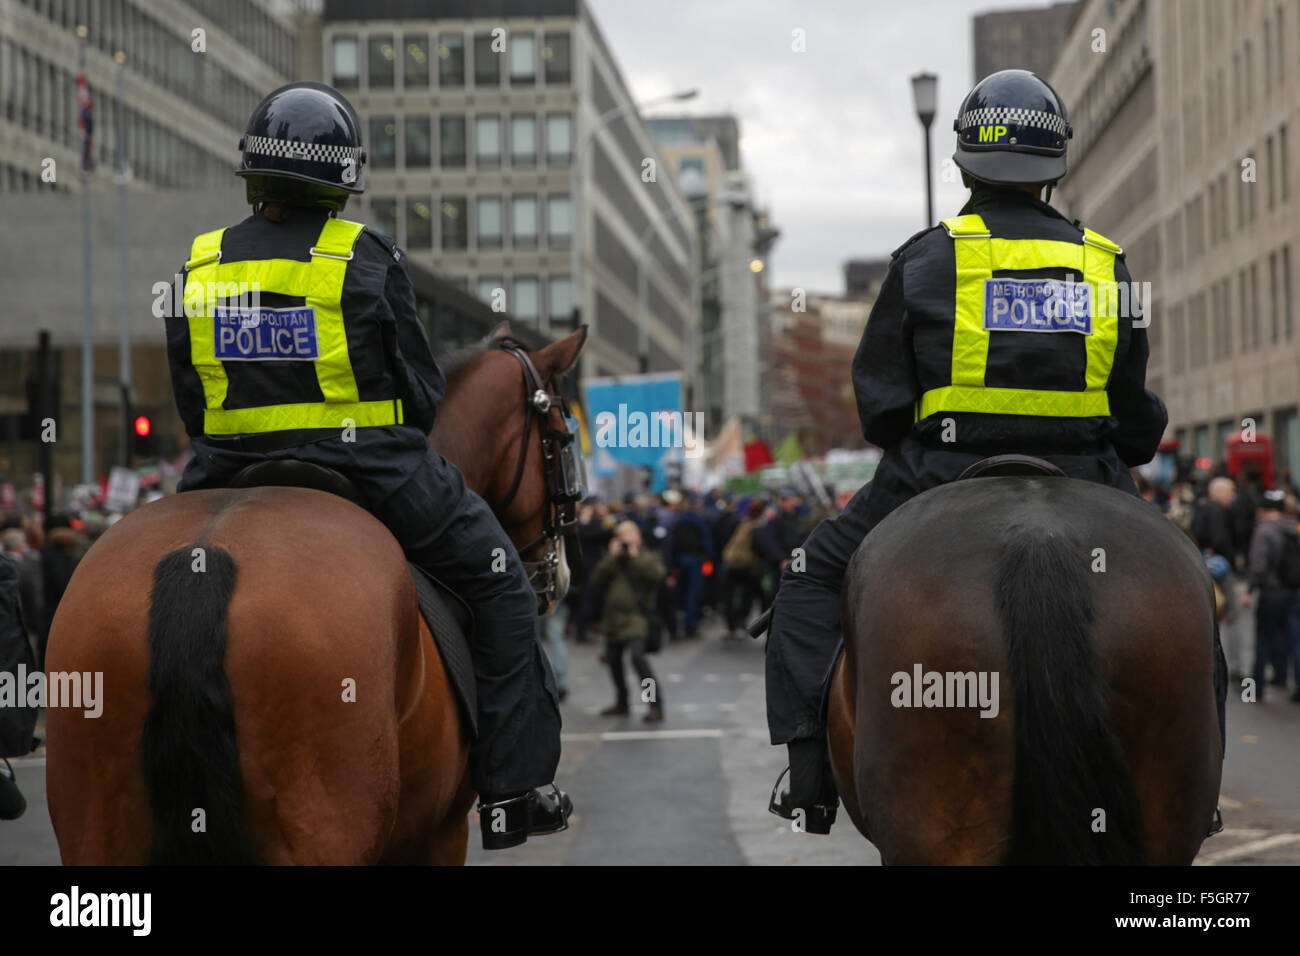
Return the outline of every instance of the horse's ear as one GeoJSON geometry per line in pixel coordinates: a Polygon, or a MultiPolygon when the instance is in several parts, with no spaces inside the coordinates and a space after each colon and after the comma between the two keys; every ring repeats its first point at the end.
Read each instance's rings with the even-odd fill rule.
{"type": "Polygon", "coordinates": [[[511,336],[511,331],[508,320],[503,320],[490,331],[485,337],[483,341],[489,344],[499,339],[511,336]]]}
{"type": "Polygon", "coordinates": [[[582,325],[575,331],[564,338],[554,342],[533,354],[533,359],[543,380],[565,374],[575,366],[585,344],[588,332],[588,326],[582,325]]]}

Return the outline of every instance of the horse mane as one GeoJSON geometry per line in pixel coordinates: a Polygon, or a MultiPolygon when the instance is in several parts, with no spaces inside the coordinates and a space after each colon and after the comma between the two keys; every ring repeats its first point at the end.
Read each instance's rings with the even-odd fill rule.
{"type": "Polygon", "coordinates": [[[497,336],[495,329],[478,340],[450,351],[440,358],[438,363],[448,381],[462,373],[477,359],[493,351],[506,348],[517,348],[526,352],[531,351],[527,345],[509,335],[497,336]]]}

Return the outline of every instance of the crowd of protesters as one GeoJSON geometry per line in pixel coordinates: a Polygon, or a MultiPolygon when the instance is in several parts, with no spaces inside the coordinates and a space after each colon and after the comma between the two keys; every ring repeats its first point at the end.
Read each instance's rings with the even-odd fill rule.
{"type": "Polygon", "coordinates": [[[1158,506],[1202,550],[1217,587],[1220,604],[1220,633],[1231,680],[1237,684],[1250,678],[1255,699],[1264,700],[1269,687],[1283,694],[1290,685],[1289,699],[1300,704],[1300,494],[1286,469],[1267,488],[1259,475],[1251,472],[1236,480],[1221,470],[1202,481],[1180,480],[1166,488],[1138,481],[1143,496],[1158,506]]]}
{"type": "MultiPolygon", "coordinates": [[[[78,519],[64,515],[53,515],[46,525],[39,518],[11,516],[0,520],[0,672],[17,673],[20,666],[32,671],[44,668],[45,649],[53,617],[75,568],[101,528],[88,528],[78,519]]],[[[23,813],[27,803],[18,790],[8,758],[25,756],[37,746],[37,709],[22,705],[0,708],[0,820],[15,818],[23,813]]]]}
{"type": "Polygon", "coordinates": [[[834,512],[829,506],[813,507],[794,488],[782,488],[773,496],[732,494],[717,490],[705,494],[669,489],[657,495],[628,493],[614,503],[593,496],[578,507],[578,529],[584,574],[572,584],[564,606],[548,620],[547,643],[562,698],[567,695],[567,634],[578,644],[593,643],[593,631],[599,629],[615,692],[615,702],[603,712],[609,716],[627,716],[630,700],[624,669],[628,659],[641,682],[641,700],[649,705],[645,720],[663,719],[663,696],[647,658],[666,642],[698,640],[702,621],[711,616],[724,622],[726,641],[746,637],[745,625],[771,602],[781,573],[816,522],[834,512]]]}

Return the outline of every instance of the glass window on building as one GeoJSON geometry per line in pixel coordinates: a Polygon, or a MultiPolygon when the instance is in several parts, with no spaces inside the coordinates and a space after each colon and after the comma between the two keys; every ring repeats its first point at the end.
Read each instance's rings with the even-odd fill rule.
{"type": "Polygon", "coordinates": [[[1284,469],[1290,469],[1292,483],[1295,482],[1300,474],[1300,423],[1295,406],[1287,409],[1279,410],[1275,413],[1275,467],[1279,473],[1284,469]]]}
{"type": "Polygon", "coordinates": [[[570,162],[573,149],[572,134],[572,120],[569,113],[553,113],[546,116],[546,152],[547,164],[553,166],[563,166],[570,162]]]}
{"type": "Polygon", "coordinates": [[[547,236],[549,245],[561,248],[567,248],[571,239],[573,230],[572,209],[569,194],[549,196],[547,200],[547,236]]]}
{"type": "Polygon", "coordinates": [[[445,197],[441,203],[441,247],[445,250],[464,250],[467,246],[467,200],[463,197],[445,197]]]}
{"type": "Polygon", "coordinates": [[[553,276],[548,281],[548,315],[553,322],[560,321],[567,321],[572,319],[573,306],[572,283],[569,276],[553,276]]]}
{"type": "Polygon", "coordinates": [[[381,169],[395,167],[396,147],[396,122],[393,116],[380,116],[370,118],[370,137],[367,149],[367,157],[374,168],[381,169]]]}
{"type": "Polygon", "coordinates": [[[489,249],[500,248],[503,243],[503,204],[500,196],[481,196],[476,199],[475,217],[476,221],[476,246],[481,249],[489,249]]]}
{"type": "Polygon", "coordinates": [[[512,115],[511,122],[511,156],[512,166],[535,166],[537,159],[537,121],[535,116],[528,114],[512,115]]]}
{"type": "Polygon", "coordinates": [[[500,276],[481,276],[477,279],[476,288],[478,298],[495,308],[497,302],[501,302],[504,308],[500,311],[505,311],[505,296],[504,279],[500,276]]]}
{"type": "Polygon", "coordinates": [[[570,58],[570,37],[568,33],[548,33],[544,34],[543,47],[541,53],[544,69],[545,80],[547,84],[566,84],[571,81],[570,58]]]}
{"type": "Polygon", "coordinates": [[[501,140],[501,117],[494,115],[480,115],[475,118],[475,151],[476,165],[480,168],[498,168],[501,164],[502,145],[501,140]]]}
{"type": "Polygon", "coordinates": [[[477,34],[474,38],[473,52],[474,56],[474,77],[476,86],[499,86],[501,82],[501,56],[493,49],[494,37],[490,34],[477,34]]]}
{"type": "Polygon", "coordinates": [[[404,134],[405,138],[405,165],[409,168],[428,168],[431,162],[431,124],[428,116],[407,116],[405,120],[404,134]]]}
{"type": "Polygon", "coordinates": [[[1228,439],[1237,432],[1237,423],[1229,419],[1218,422],[1215,427],[1214,449],[1212,456],[1216,466],[1226,460],[1228,439]]]}
{"type": "Polygon", "coordinates": [[[1208,425],[1197,425],[1193,431],[1193,452],[1196,458],[1209,458],[1211,454],[1210,429],[1208,425]]]}
{"type": "Polygon", "coordinates": [[[514,282],[514,299],[509,304],[508,310],[512,316],[521,320],[537,323],[540,315],[539,292],[539,280],[535,277],[517,277],[514,282]]]}
{"type": "Polygon", "coordinates": [[[404,39],[403,78],[404,86],[408,88],[423,88],[429,86],[429,62],[428,37],[421,35],[407,35],[404,39]]]}
{"type": "Polygon", "coordinates": [[[374,89],[393,88],[394,82],[396,53],[391,34],[368,37],[368,78],[369,86],[374,89]]]}
{"type": "Polygon", "coordinates": [[[510,81],[512,85],[532,85],[537,82],[536,38],[534,34],[521,32],[517,33],[512,32],[509,36],[510,81]]]}
{"type": "Polygon", "coordinates": [[[427,199],[408,199],[406,209],[406,247],[410,249],[429,249],[432,245],[432,234],[431,205],[427,199]]]}
{"type": "Polygon", "coordinates": [[[440,153],[440,164],[445,168],[463,168],[466,164],[466,121],[464,116],[442,116],[439,121],[440,153]]]}
{"type": "Polygon", "coordinates": [[[359,83],[359,52],[357,36],[334,36],[332,43],[331,69],[332,73],[332,85],[341,90],[356,89],[359,83]]]}
{"type": "Polygon", "coordinates": [[[371,199],[371,210],[370,223],[380,232],[396,241],[398,240],[397,203],[396,199],[375,197],[371,199]]]}
{"type": "Polygon", "coordinates": [[[441,87],[457,88],[465,86],[465,61],[464,38],[459,34],[444,34],[439,36],[437,52],[439,65],[439,83],[441,87]]]}
{"type": "Polygon", "coordinates": [[[537,214],[538,210],[538,199],[534,196],[517,196],[512,199],[511,217],[512,237],[512,245],[517,248],[528,248],[536,246],[538,234],[537,214]]]}

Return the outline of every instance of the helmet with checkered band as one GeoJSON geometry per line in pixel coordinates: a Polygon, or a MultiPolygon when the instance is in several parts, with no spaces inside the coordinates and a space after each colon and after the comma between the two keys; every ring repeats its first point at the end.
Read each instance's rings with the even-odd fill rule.
{"type": "Polygon", "coordinates": [[[1047,81],[1026,70],[1012,69],[993,73],[979,82],[965,97],[953,126],[957,134],[957,148],[953,158],[957,165],[974,179],[997,185],[1056,183],[1067,170],[1066,148],[1073,133],[1064,102],[1047,81]]]}
{"type": "Polygon", "coordinates": [[[340,211],[350,195],[363,193],[362,168],[367,157],[361,143],[360,123],[351,104],[339,92],[324,84],[300,81],[280,88],[267,95],[256,107],[238,144],[243,156],[236,174],[246,179],[247,200],[255,206],[274,201],[298,205],[321,206],[340,211]]]}

